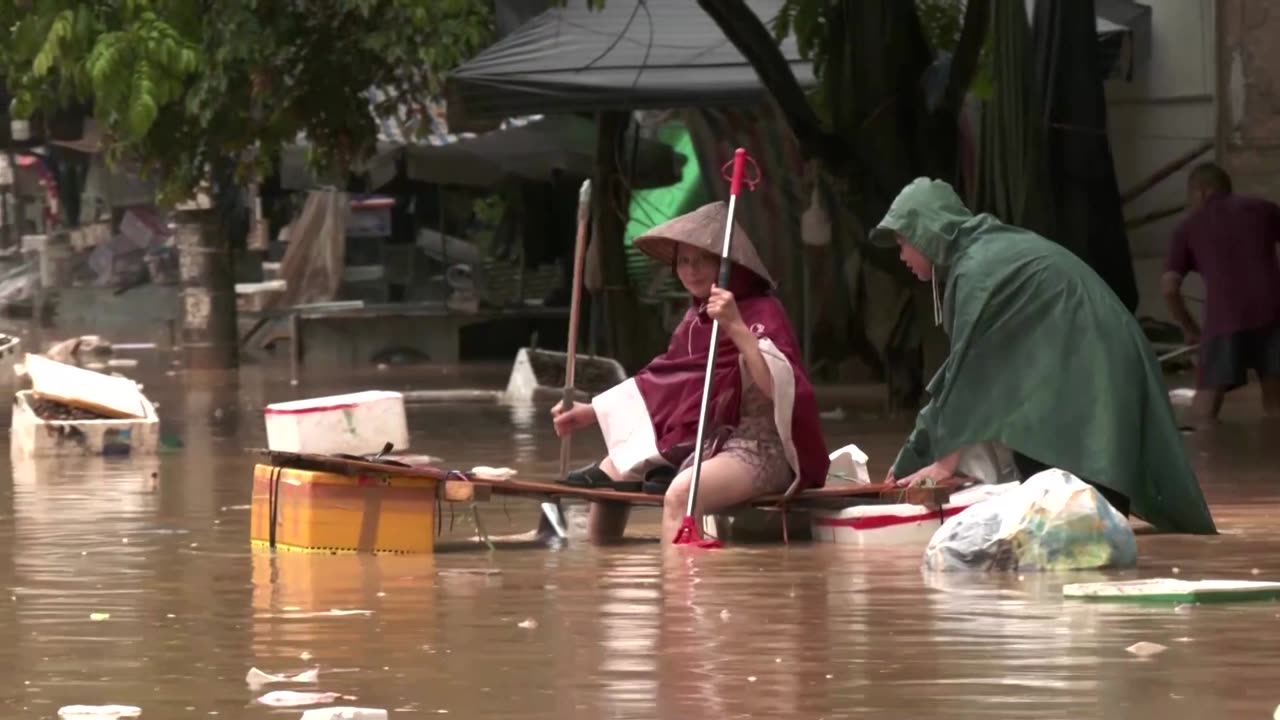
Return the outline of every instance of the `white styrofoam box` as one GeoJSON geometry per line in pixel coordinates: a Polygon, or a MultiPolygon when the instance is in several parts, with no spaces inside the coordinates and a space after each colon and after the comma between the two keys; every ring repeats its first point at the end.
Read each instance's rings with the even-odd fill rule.
{"type": "MultiPolygon", "coordinates": [[[[562,395],[563,387],[539,386],[529,355],[529,348],[521,348],[517,354],[504,395],[505,403],[526,403],[532,401],[536,396],[557,397],[562,395]]],[[[625,371],[617,361],[607,357],[578,354],[576,360],[605,363],[608,367],[616,384],[627,380],[625,371]]],[[[542,354],[567,359],[567,353],[545,350],[536,350],[542,354]]]]}
{"type": "Polygon", "coordinates": [[[861,505],[835,510],[815,508],[812,512],[812,532],[814,541],[840,544],[869,545],[918,543],[922,549],[945,520],[980,502],[1018,487],[1018,483],[1005,483],[998,485],[983,484],[953,494],[941,509],[906,503],[861,505]]]}
{"type": "Polygon", "coordinates": [[[340,453],[362,455],[380,452],[387,442],[393,443],[395,452],[403,452],[410,447],[403,395],[397,392],[385,391],[365,391],[355,393],[271,404],[264,409],[268,446],[272,451],[324,454],[340,453]]]}
{"type": "Polygon", "coordinates": [[[829,457],[831,462],[827,480],[831,484],[870,484],[870,478],[867,465],[868,457],[857,445],[849,444],[831,453],[829,457]]]}
{"type": "Polygon", "coordinates": [[[117,455],[156,455],[159,443],[159,419],[151,402],[144,397],[144,417],[123,419],[47,421],[37,416],[31,407],[35,396],[32,391],[24,390],[15,394],[10,432],[12,457],[19,458],[59,457],[117,455]]]}

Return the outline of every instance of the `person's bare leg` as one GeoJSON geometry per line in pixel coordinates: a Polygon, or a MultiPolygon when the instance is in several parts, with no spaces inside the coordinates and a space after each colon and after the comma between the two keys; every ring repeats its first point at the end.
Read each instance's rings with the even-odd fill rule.
{"type": "Polygon", "coordinates": [[[1261,379],[1261,383],[1262,402],[1265,415],[1272,418],[1280,417],[1280,377],[1267,377],[1261,379]]]}
{"type": "MultiPolygon", "coordinates": [[[[592,502],[588,511],[588,540],[593,544],[606,544],[620,541],[623,537],[629,519],[630,505],[626,503],[602,502],[592,502]]],[[[617,482],[624,480],[624,473],[618,469],[610,459],[607,457],[600,462],[599,467],[611,480],[617,482]]]]}
{"type": "Polygon", "coordinates": [[[1221,410],[1225,396],[1223,389],[1211,387],[1197,388],[1191,407],[1191,422],[1198,429],[1209,426],[1215,423],[1221,410]]]}
{"type": "MultiPolygon", "coordinates": [[[[731,456],[720,455],[703,461],[694,516],[700,521],[701,515],[717,512],[746,502],[761,494],[754,485],[755,469],[731,456]]],[[[662,542],[668,544],[674,539],[686,514],[689,492],[692,481],[692,467],[678,474],[665,494],[662,527],[662,542]]]]}

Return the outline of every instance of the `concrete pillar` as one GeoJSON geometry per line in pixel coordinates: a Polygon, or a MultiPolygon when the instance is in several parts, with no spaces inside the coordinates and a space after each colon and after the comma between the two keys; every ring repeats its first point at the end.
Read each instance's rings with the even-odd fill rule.
{"type": "Polygon", "coordinates": [[[229,369],[238,368],[238,342],[232,249],[227,235],[218,222],[215,212],[210,207],[188,206],[178,210],[175,243],[178,252],[180,271],[179,345],[184,366],[190,370],[229,369]]]}

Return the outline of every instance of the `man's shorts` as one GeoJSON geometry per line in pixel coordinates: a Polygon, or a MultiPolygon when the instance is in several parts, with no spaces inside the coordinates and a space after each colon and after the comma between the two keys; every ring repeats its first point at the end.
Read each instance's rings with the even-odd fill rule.
{"type": "Polygon", "coordinates": [[[1272,327],[1223,335],[1202,340],[1199,355],[1198,387],[1231,390],[1246,385],[1248,380],[1247,370],[1253,369],[1260,378],[1280,378],[1280,324],[1272,327]]]}

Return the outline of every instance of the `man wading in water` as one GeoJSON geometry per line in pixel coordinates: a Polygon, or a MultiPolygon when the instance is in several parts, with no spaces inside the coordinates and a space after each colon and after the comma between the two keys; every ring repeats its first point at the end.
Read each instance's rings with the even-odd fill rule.
{"type": "Polygon", "coordinates": [[[1060,468],[1095,486],[1121,513],[1135,515],[1163,531],[1210,534],[1217,531],[1183,448],[1158,363],[1138,323],[1098,275],[1070,251],[1027,230],[1007,225],[990,214],[973,215],[947,182],[918,178],[903,190],[868,240],[882,247],[899,247],[902,260],[920,280],[935,284],[935,318],[949,336],[949,355],[927,387],[929,398],[887,479],[905,484],[953,477],[966,451],[984,443],[999,443],[1012,451],[1022,479],[1047,468],[1060,468]]]}
{"type": "Polygon", "coordinates": [[[1214,163],[1206,163],[1195,167],[1188,178],[1188,204],[1192,212],[1176,229],[1168,254],[1162,289],[1172,316],[1181,325],[1188,344],[1199,344],[1198,379],[1193,411],[1197,424],[1208,424],[1217,419],[1226,393],[1247,384],[1247,371],[1252,368],[1260,378],[1264,410],[1268,416],[1280,417],[1280,260],[1276,259],[1280,241],[1280,207],[1270,201],[1233,194],[1230,176],[1214,163]],[[1205,322],[1203,331],[1188,312],[1180,291],[1184,278],[1190,272],[1200,273],[1206,290],[1205,322]]]}

